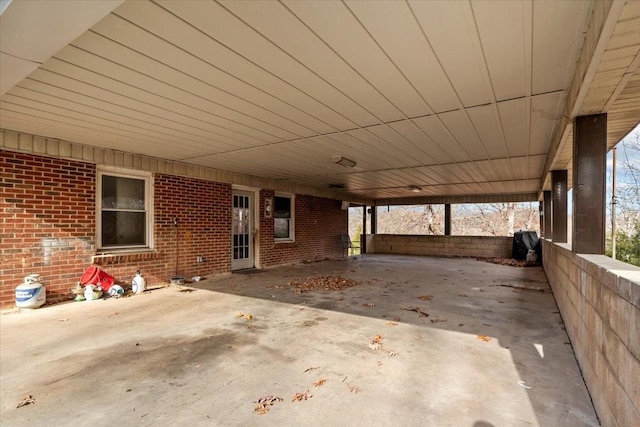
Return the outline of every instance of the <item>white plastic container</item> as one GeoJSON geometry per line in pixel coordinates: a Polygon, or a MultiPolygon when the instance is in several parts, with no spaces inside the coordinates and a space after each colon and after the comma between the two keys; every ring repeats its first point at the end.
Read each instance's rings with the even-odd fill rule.
{"type": "Polygon", "coordinates": [[[132,281],[132,291],[136,294],[141,294],[145,291],[146,285],[146,281],[142,275],[141,275],[139,270],[138,270],[132,281]]]}
{"type": "Polygon", "coordinates": [[[102,296],[102,292],[100,288],[95,285],[90,284],[85,286],[84,296],[86,301],[92,301],[100,299],[102,296]]]}
{"type": "Polygon", "coordinates": [[[15,298],[16,306],[20,308],[40,308],[46,301],[46,289],[44,285],[39,282],[39,274],[32,274],[25,277],[24,282],[16,287],[15,294],[15,298]]]}

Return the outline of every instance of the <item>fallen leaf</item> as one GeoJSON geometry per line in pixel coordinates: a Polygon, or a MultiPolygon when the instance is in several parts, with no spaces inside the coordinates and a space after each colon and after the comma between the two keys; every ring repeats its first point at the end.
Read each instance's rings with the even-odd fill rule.
{"type": "Polygon", "coordinates": [[[18,408],[31,404],[35,404],[35,398],[31,395],[29,394],[24,397],[17,406],[17,408],[18,408]]]}
{"type": "Polygon", "coordinates": [[[433,297],[432,295],[424,295],[422,296],[418,296],[417,298],[424,301],[431,301],[433,297]]]}
{"type": "Polygon", "coordinates": [[[250,314],[248,314],[244,316],[246,320],[252,320],[253,318],[254,317],[250,314]]]}
{"type": "Polygon", "coordinates": [[[383,365],[384,364],[380,361],[377,361],[377,365],[378,367],[383,365]]]}
{"type": "Polygon", "coordinates": [[[374,343],[376,343],[381,344],[383,339],[381,335],[375,335],[372,341],[374,343]]]}
{"type": "Polygon", "coordinates": [[[385,325],[390,327],[395,326],[399,325],[397,324],[399,323],[391,322],[387,322],[385,325]]]}
{"type": "Polygon", "coordinates": [[[362,304],[363,307],[367,307],[371,308],[375,307],[375,304],[373,303],[366,303],[362,304]]]}
{"type": "Polygon", "coordinates": [[[402,310],[415,312],[419,314],[419,317],[429,317],[429,314],[424,311],[418,307],[412,308],[414,307],[404,307],[406,308],[402,308],[402,310]]]}
{"type": "Polygon", "coordinates": [[[483,335],[479,335],[478,334],[477,339],[482,341],[487,342],[491,341],[491,338],[487,336],[483,335]]]}
{"type": "Polygon", "coordinates": [[[357,386],[352,386],[347,384],[347,388],[348,387],[350,392],[354,393],[358,394],[357,393],[362,390],[357,386]]]}
{"type": "Polygon", "coordinates": [[[431,319],[430,322],[433,323],[439,323],[446,322],[446,319],[431,319]]]}
{"type": "Polygon", "coordinates": [[[313,384],[314,387],[319,387],[325,384],[327,380],[328,379],[321,379],[314,383],[313,384]]]}
{"type": "Polygon", "coordinates": [[[194,291],[195,290],[191,289],[185,288],[187,289],[183,289],[178,292],[186,293],[190,293],[194,291]]]}
{"type": "Polygon", "coordinates": [[[305,368],[304,373],[309,372],[313,370],[319,369],[319,367],[310,367],[306,369],[305,368]]]}
{"type": "Polygon", "coordinates": [[[110,314],[106,317],[110,317],[119,315],[119,312],[114,312],[110,314]]]}
{"type": "Polygon", "coordinates": [[[380,346],[380,344],[378,343],[372,343],[368,344],[368,347],[373,350],[377,350],[380,346]]]}
{"type": "Polygon", "coordinates": [[[316,276],[308,278],[304,281],[293,281],[288,284],[293,288],[292,293],[300,294],[316,290],[336,291],[351,287],[357,286],[363,283],[354,280],[348,279],[338,276],[316,276]]]}
{"type": "Polygon", "coordinates": [[[236,317],[240,318],[245,316],[244,315],[242,312],[238,312],[236,316],[236,317]]]}
{"type": "Polygon", "coordinates": [[[258,412],[259,415],[263,415],[269,412],[273,404],[279,401],[283,401],[283,399],[279,397],[268,395],[269,396],[264,396],[256,400],[254,403],[259,403],[254,409],[255,412],[258,412]]]}
{"type": "Polygon", "coordinates": [[[309,390],[304,391],[306,392],[296,392],[292,399],[292,402],[298,402],[309,399],[313,396],[309,394],[309,390]]]}

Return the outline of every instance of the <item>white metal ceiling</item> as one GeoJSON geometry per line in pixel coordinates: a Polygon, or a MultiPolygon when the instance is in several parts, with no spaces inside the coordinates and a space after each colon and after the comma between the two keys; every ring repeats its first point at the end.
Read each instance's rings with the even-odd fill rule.
{"type": "MultiPolygon", "coordinates": [[[[345,1],[128,1],[122,4],[43,63],[0,97],[0,127],[7,129],[316,187],[344,184],[348,193],[362,198],[375,199],[411,196],[409,185],[422,187],[422,196],[534,193],[539,191],[550,144],[559,126],[592,8],[592,1],[345,1]],[[330,159],[340,155],[358,163],[353,169],[339,166],[330,159]]],[[[46,38],[55,29],[28,28],[46,38]]],[[[0,20],[3,30],[11,16],[11,5],[0,20]]]]}

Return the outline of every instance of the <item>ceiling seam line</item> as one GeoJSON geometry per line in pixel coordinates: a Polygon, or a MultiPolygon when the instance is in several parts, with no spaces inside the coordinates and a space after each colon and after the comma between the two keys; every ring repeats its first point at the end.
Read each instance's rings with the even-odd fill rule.
{"type": "MultiPolygon", "coordinates": [[[[76,104],[82,108],[94,109],[102,112],[111,114],[125,118],[129,118],[128,116],[101,108],[93,106],[59,96],[53,95],[23,86],[20,84],[15,87],[17,88],[38,94],[59,99],[71,103],[76,104]]],[[[132,120],[156,127],[174,131],[177,133],[190,135],[195,137],[206,138],[206,137],[195,134],[182,130],[175,129],[161,124],[157,124],[143,119],[132,118],[132,120]]],[[[39,101],[12,93],[11,95],[30,100],[34,102],[39,102],[39,101]]],[[[45,105],[54,105],[49,103],[45,103],[45,105]]],[[[178,135],[172,135],[175,137],[181,137],[178,135]]],[[[146,128],[140,127],[141,130],[146,128]]],[[[81,111],[75,111],[79,113],[81,111]]],[[[169,133],[164,135],[170,135],[169,133]]],[[[136,125],[129,125],[132,126],[136,125]]]]}
{"type": "MultiPolygon", "coordinates": [[[[226,118],[192,106],[183,102],[174,100],[157,94],[130,84],[123,81],[117,80],[105,75],[59,58],[54,57],[54,59],[74,67],[81,69],[85,71],[105,78],[109,81],[115,82],[123,86],[127,86],[140,91],[165,100],[199,112],[223,120],[238,124],[243,125],[232,120],[226,118]]],[[[215,125],[225,130],[243,135],[260,141],[260,138],[245,133],[240,131],[234,130],[219,124],[215,125]]],[[[63,77],[70,78],[55,71],[45,68],[39,68],[41,69],[59,75],[63,77]]],[[[71,79],[90,85],[90,84],[72,77],[71,79]]],[[[167,110],[169,112],[184,115],[170,110],[167,110]]],[[[122,94],[118,94],[127,97],[136,100],[133,98],[122,94]]],[[[162,109],[166,109],[162,107],[157,107],[162,109]]],[[[206,123],[204,120],[200,120],[206,123]]],[[[245,126],[251,129],[251,127],[245,126]]],[[[258,132],[265,133],[260,131],[258,132]]]]}
{"type": "MultiPolygon", "coordinates": [[[[112,42],[126,49],[136,53],[150,60],[161,64],[177,72],[185,75],[205,85],[213,88],[229,95],[230,96],[248,103],[260,109],[289,121],[301,127],[306,128],[311,131],[317,133],[317,131],[262,106],[254,102],[232,93],[226,90],[180,70],[164,62],[150,56],[91,29],[89,31],[96,35],[112,42]]],[[[111,13],[115,16],[147,33],[164,41],[177,49],[211,67],[212,67],[244,84],[253,88],[258,91],[278,100],[284,104],[289,105],[279,98],[243,81],[203,59],[185,50],[179,46],[143,28],[127,19],[115,13],[111,13]]],[[[288,131],[263,120],[242,112],[214,102],[215,104],[227,109],[234,111],[283,130],[295,134],[294,132],[288,131]]],[[[156,78],[143,74],[148,77],[189,93],[192,93],[156,78]]],[[[291,107],[313,118],[314,117],[303,111],[291,105],[291,107]]],[[[132,70],[137,71],[118,63],[116,64],[132,70]]],[[[71,44],[73,46],[80,49],[78,46],[71,44]]]]}
{"type": "MultiPolygon", "coordinates": [[[[237,110],[230,108],[192,92],[179,87],[173,84],[165,82],[147,74],[143,73],[128,66],[121,64],[110,59],[96,54],[74,44],[70,44],[69,46],[113,64],[128,70],[134,73],[145,77],[162,85],[165,85],[191,96],[198,98],[208,103],[221,107],[223,111],[227,110],[252,119],[254,120],[295,135],[295,133],[280,128],[263,120],[237,110]]],[[[264,130],[257,128],[253,125],[248,125],[237,120],[226,117],[219,113],[206,112],[209,114],[218,117],[276,138],[280,137],[264,130]]],[[[193,107],[191,104],[190,107],[201,111],[206,111],[199,108],[193,107]]],[[[138,87],[137,89],[152,93],[147,90],[138,87]]],[[[174,100],[172,101],[185,105],[189,105],[178,101],[174,100]]],[[[56,56],[55,59],[63,60],[56,56]]],[[[68,60],[63,61],[70,63],[68,60]]],[[[105,39],[110,40],[106,36],[105,39]]],[[[127,84],[123,81],[120,82],[127,84]]],[[[144,56],[144,54],[138,53],[144,56]]],[[[167,97],[162,98],[169,99],[167,97]]]]}
{"type": "MultiPolygon", "coordinates": [[[[155,0],[151,0],[153,3],[194,29],[222,46],[226,49],[247,61],[266,73],[272,76],[286,85],[303,94],[312,100],[323,106],[334,113],[357,126],[358,124],[356,123],[350,118],[341,113],[315,97],[288,82],[284,79],[261,66],[218,40],[215,39],[200,29],[191,24],[156,2],[155,0]]],[[[327,124],[328,126],[338,130],[335,126],[331,125],[316,117],[311,116],[322,122],[327,124]]],[[[303,112],[305,110],[299,110],[303,112]]],[[[218,5],[223,6],[218,3],[218,5]]]]}

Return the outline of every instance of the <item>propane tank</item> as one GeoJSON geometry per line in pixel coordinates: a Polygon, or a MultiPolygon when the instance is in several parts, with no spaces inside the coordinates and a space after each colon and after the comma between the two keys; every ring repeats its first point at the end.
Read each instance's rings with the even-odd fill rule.
{"type": "Polygon", "coordinates": [[[146,286],[146,282],[144,278],[140,273],[140,270],[138,270],[132,281],[132,291],[136,294],[142,294],[144,291],[146,286]]]}
{"type": "Polygon", "coordinates": [[[16,287],[15,296],[16,306],[20,308],[37,308],[46,303],[46,289],[44,285],[39,282],[39,274],[32,274],[24,277],[24,282],[16,287]]]}

